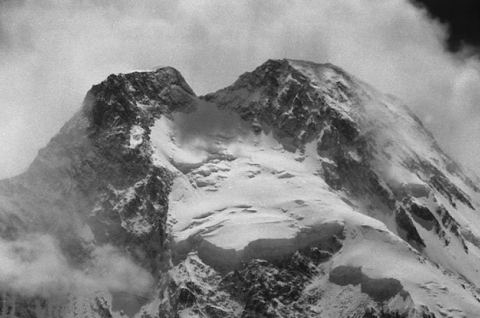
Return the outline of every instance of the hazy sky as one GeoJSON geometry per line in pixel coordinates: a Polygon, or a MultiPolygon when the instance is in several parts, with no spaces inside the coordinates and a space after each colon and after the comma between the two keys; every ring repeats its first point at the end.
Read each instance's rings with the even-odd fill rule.
{"type": "Polygon", "coordinates": [[[444,43],[448,37],[447,28],[428,17],[424,11],[414,7],[406,0],[253,0],[249,1],[199,0],[168,1],[152,0],[0,0],[0,177],[11,176],[24,170],[43,146],[78,109],[87,90],[110,74],[165,65],[177,67],[197,94],[204,94],[231,84],[240,74],[252,70],[270,58],[289,58],[334,63],[383,91],[395,94],[409,104],[435,135],[443,147],[461,162],[476,168],[480,150],[477,140],[480,134],[480,63],[471,57],[471,48],[465,47],[455,54],[448,52],[444,43]]]}

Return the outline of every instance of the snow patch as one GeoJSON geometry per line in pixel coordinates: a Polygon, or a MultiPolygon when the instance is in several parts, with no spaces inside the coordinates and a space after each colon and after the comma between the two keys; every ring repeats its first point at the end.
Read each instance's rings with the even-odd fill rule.
{"type": "Polygon", "coordinates": [[[136,148],[143,143],[143,135],[145,132],[145,130],[141,127],[137,125],[133,125],[130,130],[130,140],[129,147],[130,149],[134,149],[136,148]]]}

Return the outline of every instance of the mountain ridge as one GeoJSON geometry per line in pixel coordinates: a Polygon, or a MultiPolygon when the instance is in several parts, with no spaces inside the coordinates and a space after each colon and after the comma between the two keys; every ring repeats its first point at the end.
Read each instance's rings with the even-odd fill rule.
{"type": "MultiPolygon", "coordinates": [[[[408,317],[470,316],[479,309],[478,278],[480,247],[479,188],[440,148],[426,128],[400,101],[385,95],[333,65],[291,60],[269,60],[252,72],[242,75],[233,85],[198,98],[176,69],[165,67],[149,72],[112,75],[89,91],[81,109],[41,151],[26,173],[0,182],[0,228],[2,256],[16,264],[37,266],[36,258],[18,261],[18,245],[28,234],[45,235],[46,239],[34,237],[24,243],[29,249],[46,240],[53,246],[52,258],[64,257],[63,271],[81,277],[65,282],[68,297],[48,292],[26,294],[18,288],[20,280],[2,268],[2,317],[77,317],[79,307],[87,317],[188,317],[381,317],[398,315],[408,317]],[[78,287],[85,280],[92,281],[88,287],[78,287]]],[[[32,282],[32,290],[42,290],[46,282],[32,282]]]]}

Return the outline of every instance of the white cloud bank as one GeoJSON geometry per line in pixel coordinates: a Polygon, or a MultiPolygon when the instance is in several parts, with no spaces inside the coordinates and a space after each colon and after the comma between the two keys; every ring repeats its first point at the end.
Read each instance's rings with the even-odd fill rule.
{"type": "Polygon", "coordinates": [[[38,0],[10,1],[0,0],[0,146],[0,177],[11,176],[25,169],[35,156],[37,149],[45,145],[80,105],[84,95],[91,85],[101,81],[110,74],[167,65],[177,68],[198,94],[205,94],[230,84],[243,72],[252,70],[270,58],[290,58],[333,63],[382,90],[398,96],[408,103],[434,133],[442,146],[456,158],[480,172],[476,166],[480,153],[476,140],[480,133],[480,67],[477,61],[445,51],[443,43],[447,33],[444,28],[404,0],[278,0],[260,1],[182,0],[178,1],[142,0],[138,1],[120,0],[38,0]]]}
{"type": "Polygon", "coordinates": [[[76,268],[69,263],[58,245],[58,241],[48,234],[30,234],[13,241],[0,240],[0,284],[3,292],[7,291],[27,297],[35,297],[40,296],[47,299],[66,297],[70,295],[85,295],[92,294],[97,291],[107,291],[116,292],[127,291],[134,294],[142,295],[150,289],[154,281],[151,275],[113,247],[108,245],[99,247],[92,251],[90,260],[85,268],[76,268]]]}

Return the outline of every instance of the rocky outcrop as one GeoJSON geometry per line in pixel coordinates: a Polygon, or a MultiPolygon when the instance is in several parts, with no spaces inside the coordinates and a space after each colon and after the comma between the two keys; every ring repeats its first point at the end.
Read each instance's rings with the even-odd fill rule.
{"type": "MultiPolygon", "coordinates": [[[[251,123],[257,133],[262,129],[268,131],[271,127],[286,149],[294,150],[301,147],[307,142],[314,140],[324,127],[332,125],[340,130],[342,138],[350,141],[358,137],[358,132],[355,128],[355,123],[328,107],[331,102],[341,101],[351,103],[348,96],[349,91],[343,82],[333,81],[324,86],[314,86],[310,79],[295,68],[286,60],[269,60],[253,72],[244,74],[231,86],[212,94],[205,95],[204,100],[216,103],[218,107],[232,109],[239,113],[242,118],[251,123]]],[[[330,67],[339,71],[341,69],[328,65],[330,67]]]]}
{"type": "MultiPolygon", "coordinates": [[[[166,225],[168,208],[168,196],[173,176],[168,170],[155,164],[151,156],[153,149],[149,139],[149,131],[155,120],[162,116],[169,116],[172,112],[192,108],[195,102],[195,95],[179,73],[172,68],[163,68],[153,72],[112,75],[105,81],[93,87],[87,95],[82,108],[61,130],[39,154],[27,172],[17,177],[1,181],[0,186],[2,230],[0,234],[3,239],[14,240],[26,233],[47,233],[58,239],[62,251],[73,268],[89,268],[95,246],[111,245],[123,252],[157,278],[160,270],[169,260],[168,230],[166,225]],[[140,132],[132,143],[132,134],[136,128],[140,132]],[[93,237],[85,236],[85,231],[92,233],[93,237]]],[[[110,306],[96,306],[106,312],[110,306]]],[[[98,317],[112,317],[104,313],[98,317]]]]}
{"type": "Polygon", "coordinates": [[[197,255],[191,254],[180,264],[171,270],[167,291],[169,298],[164,298],[165,303],[160,306],[160,317],[178,317],[180,313],[189,311],[200,317],[267,317],[271,318],[290,316],[294,311],[298,314],[294,317],[310,317],[316,313],[306,306],[308,301],[304,292],[306,285],[321,274],[318,269],[318,265],[326,262],[332,257],[332,253],[313,247],[297,252],[293,255],[274,262],[257,259],[244,263],[241,267],[226,274],[220,274],[201,261],[197,255]]]}

